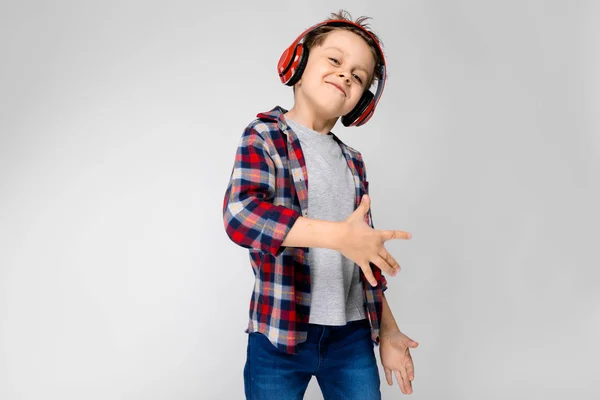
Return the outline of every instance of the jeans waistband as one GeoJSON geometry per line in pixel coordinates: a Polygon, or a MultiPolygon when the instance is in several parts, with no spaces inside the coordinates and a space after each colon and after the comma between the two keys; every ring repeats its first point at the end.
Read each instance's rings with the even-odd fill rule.
{"type": "Polygon", "coordinates": [[[307,342],[314,343],[319,342],[322,338],[327,337],[332,333],[338,333],[343,335],[347,332],[350,332],[354,330],[362,327],[370,329],[369,319],[365,318],[360,320],[350,321],[345,325],[331,325],[309,324],[307,342]]]}

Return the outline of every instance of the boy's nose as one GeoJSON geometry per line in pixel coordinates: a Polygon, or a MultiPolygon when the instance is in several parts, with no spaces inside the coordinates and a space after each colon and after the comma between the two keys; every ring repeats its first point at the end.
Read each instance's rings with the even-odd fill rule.
{"type": "Polygon", "coordinates": [[[340,76],[338,77],[345,78],[346,82],[347,81],[350,79],[343,73],[339,73],[338,75],[340,76]]]}

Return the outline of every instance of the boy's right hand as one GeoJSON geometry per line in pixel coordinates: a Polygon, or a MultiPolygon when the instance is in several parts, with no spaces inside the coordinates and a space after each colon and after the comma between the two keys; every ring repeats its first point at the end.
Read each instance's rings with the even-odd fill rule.
{"type": "Polygon", "coordinates": [[[370,205],[370,200],[368,195],[364,195],[359,206],[343,223],[344,228],[340,238],[338,249],[342,254],[356,263],[361,269],[365,276],[372,286],[376,286],[377,282],[372,272],[369,262],[372,262],[384,272],[393,276],[400,270],[400,266],[385,248],[384,243],[389,240],[396,239],[409,239],[412,237],[410,233],[397,230],[376,230],[370,227],[366,222],[366,218],[370,205]]]}

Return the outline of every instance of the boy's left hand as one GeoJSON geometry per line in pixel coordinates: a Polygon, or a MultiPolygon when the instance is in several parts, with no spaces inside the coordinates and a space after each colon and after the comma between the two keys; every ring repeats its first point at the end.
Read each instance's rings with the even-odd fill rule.
{"type": "Polygon", "coordinates": [[[392,370],[403,394],[412,394],[412,380],[414,380],[414,364],[409,349],[418,347],[418,343],[414,341],[401,332],[396,330],[396,332],[386,333],[382,333],[379,347],[382,366],[384,367],[385,374],[388,385],[392,386],[392,370]]]}

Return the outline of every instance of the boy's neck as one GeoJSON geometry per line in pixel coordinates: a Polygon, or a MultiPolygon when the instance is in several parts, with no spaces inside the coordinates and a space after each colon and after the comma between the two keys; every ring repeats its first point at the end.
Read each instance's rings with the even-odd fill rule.
{"type": "Polygon", "coordinates": [[[288,112],[284,114],[284,118],[290,119],[308,128],[325,135],[329,134],[337,122],[337,118],[327,120],[320,117],[313,111],[309,108],[296,103],[288,112]]]}

